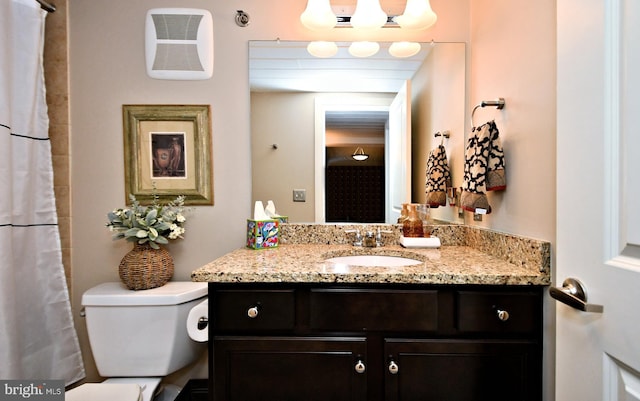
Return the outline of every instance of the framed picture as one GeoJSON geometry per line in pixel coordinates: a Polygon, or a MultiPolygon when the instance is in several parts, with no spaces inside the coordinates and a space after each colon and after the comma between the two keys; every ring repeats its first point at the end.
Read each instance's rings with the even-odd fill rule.
{"type": "Polygon", "coordinates": [[[213,205],[210,107],[206,105],[123,105],[125,173],[125,191],[128,202],[129,194],[133,194],[143,204],[151,203],[155,194],[163,203],[174,199],[179,195],[186,195],[185,205],[213,205]]]}

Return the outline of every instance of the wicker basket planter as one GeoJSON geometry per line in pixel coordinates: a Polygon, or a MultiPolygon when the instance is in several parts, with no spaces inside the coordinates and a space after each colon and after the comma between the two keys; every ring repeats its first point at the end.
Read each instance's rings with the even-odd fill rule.
{"type": "Polygon", "coordinates": [[[156,249],[152,248],[148,243],[142,244],[135,243],[133,249],[126,254],[121,261],[119,267],[119,275],[123,283],[131,290],[141,290],[154,288],[162,286],[168,282],[172,277],[174,272],[174,266],[173,259],[170,253],[164,248],[156,249]]]}

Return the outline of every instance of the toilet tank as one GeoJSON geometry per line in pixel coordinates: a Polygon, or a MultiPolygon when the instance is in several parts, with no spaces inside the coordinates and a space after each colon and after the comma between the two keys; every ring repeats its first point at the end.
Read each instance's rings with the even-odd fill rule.
{"type": "Polygon", "coordinates": [[[104,377],[128,377],[165,376],[193,362],[206,351],[206,343],[199,343],[192,340],[187,333],[186,322],[190,309],[207,297],[207,283],[185,282],[169,282],[162,287],[146,290],[132,291],[120,282],[102,283],[86,291],[82,298],[91,349],[100,375],[104,377]]]}

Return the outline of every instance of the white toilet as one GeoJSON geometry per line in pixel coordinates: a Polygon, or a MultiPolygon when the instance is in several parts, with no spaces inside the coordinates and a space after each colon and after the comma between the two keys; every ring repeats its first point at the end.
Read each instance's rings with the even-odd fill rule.
{"type": "Polygon", "coordinates": [[[65,396],[65,401],[86,400],[151,401],[163,377],[193,362],[206,351],[206,343],[193,341],[187,333],[187,317],[193,307],[206,300],[208,284],[192,282],[170,282],[161,287],[148,290],[132,291],[119,281],[101,284],[86,291],[82,298],[91,349],[100,375],[109,378],[101,383],[87,383],[68,391],[65,396]]]}

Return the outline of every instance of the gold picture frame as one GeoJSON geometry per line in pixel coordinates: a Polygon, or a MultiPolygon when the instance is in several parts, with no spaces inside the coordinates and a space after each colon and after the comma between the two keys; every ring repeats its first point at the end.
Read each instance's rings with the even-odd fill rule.
{"type": "Polygon", "coordinates": [[[125,176],[125,195],[128,203],[129,194],[133,194],[141,204],[151,204],[155,195],[163,202],[173,200],[179,195],[185,195],[185,205],[213,205],[211,126],[209,105],[123,105],[125,176]]]}

